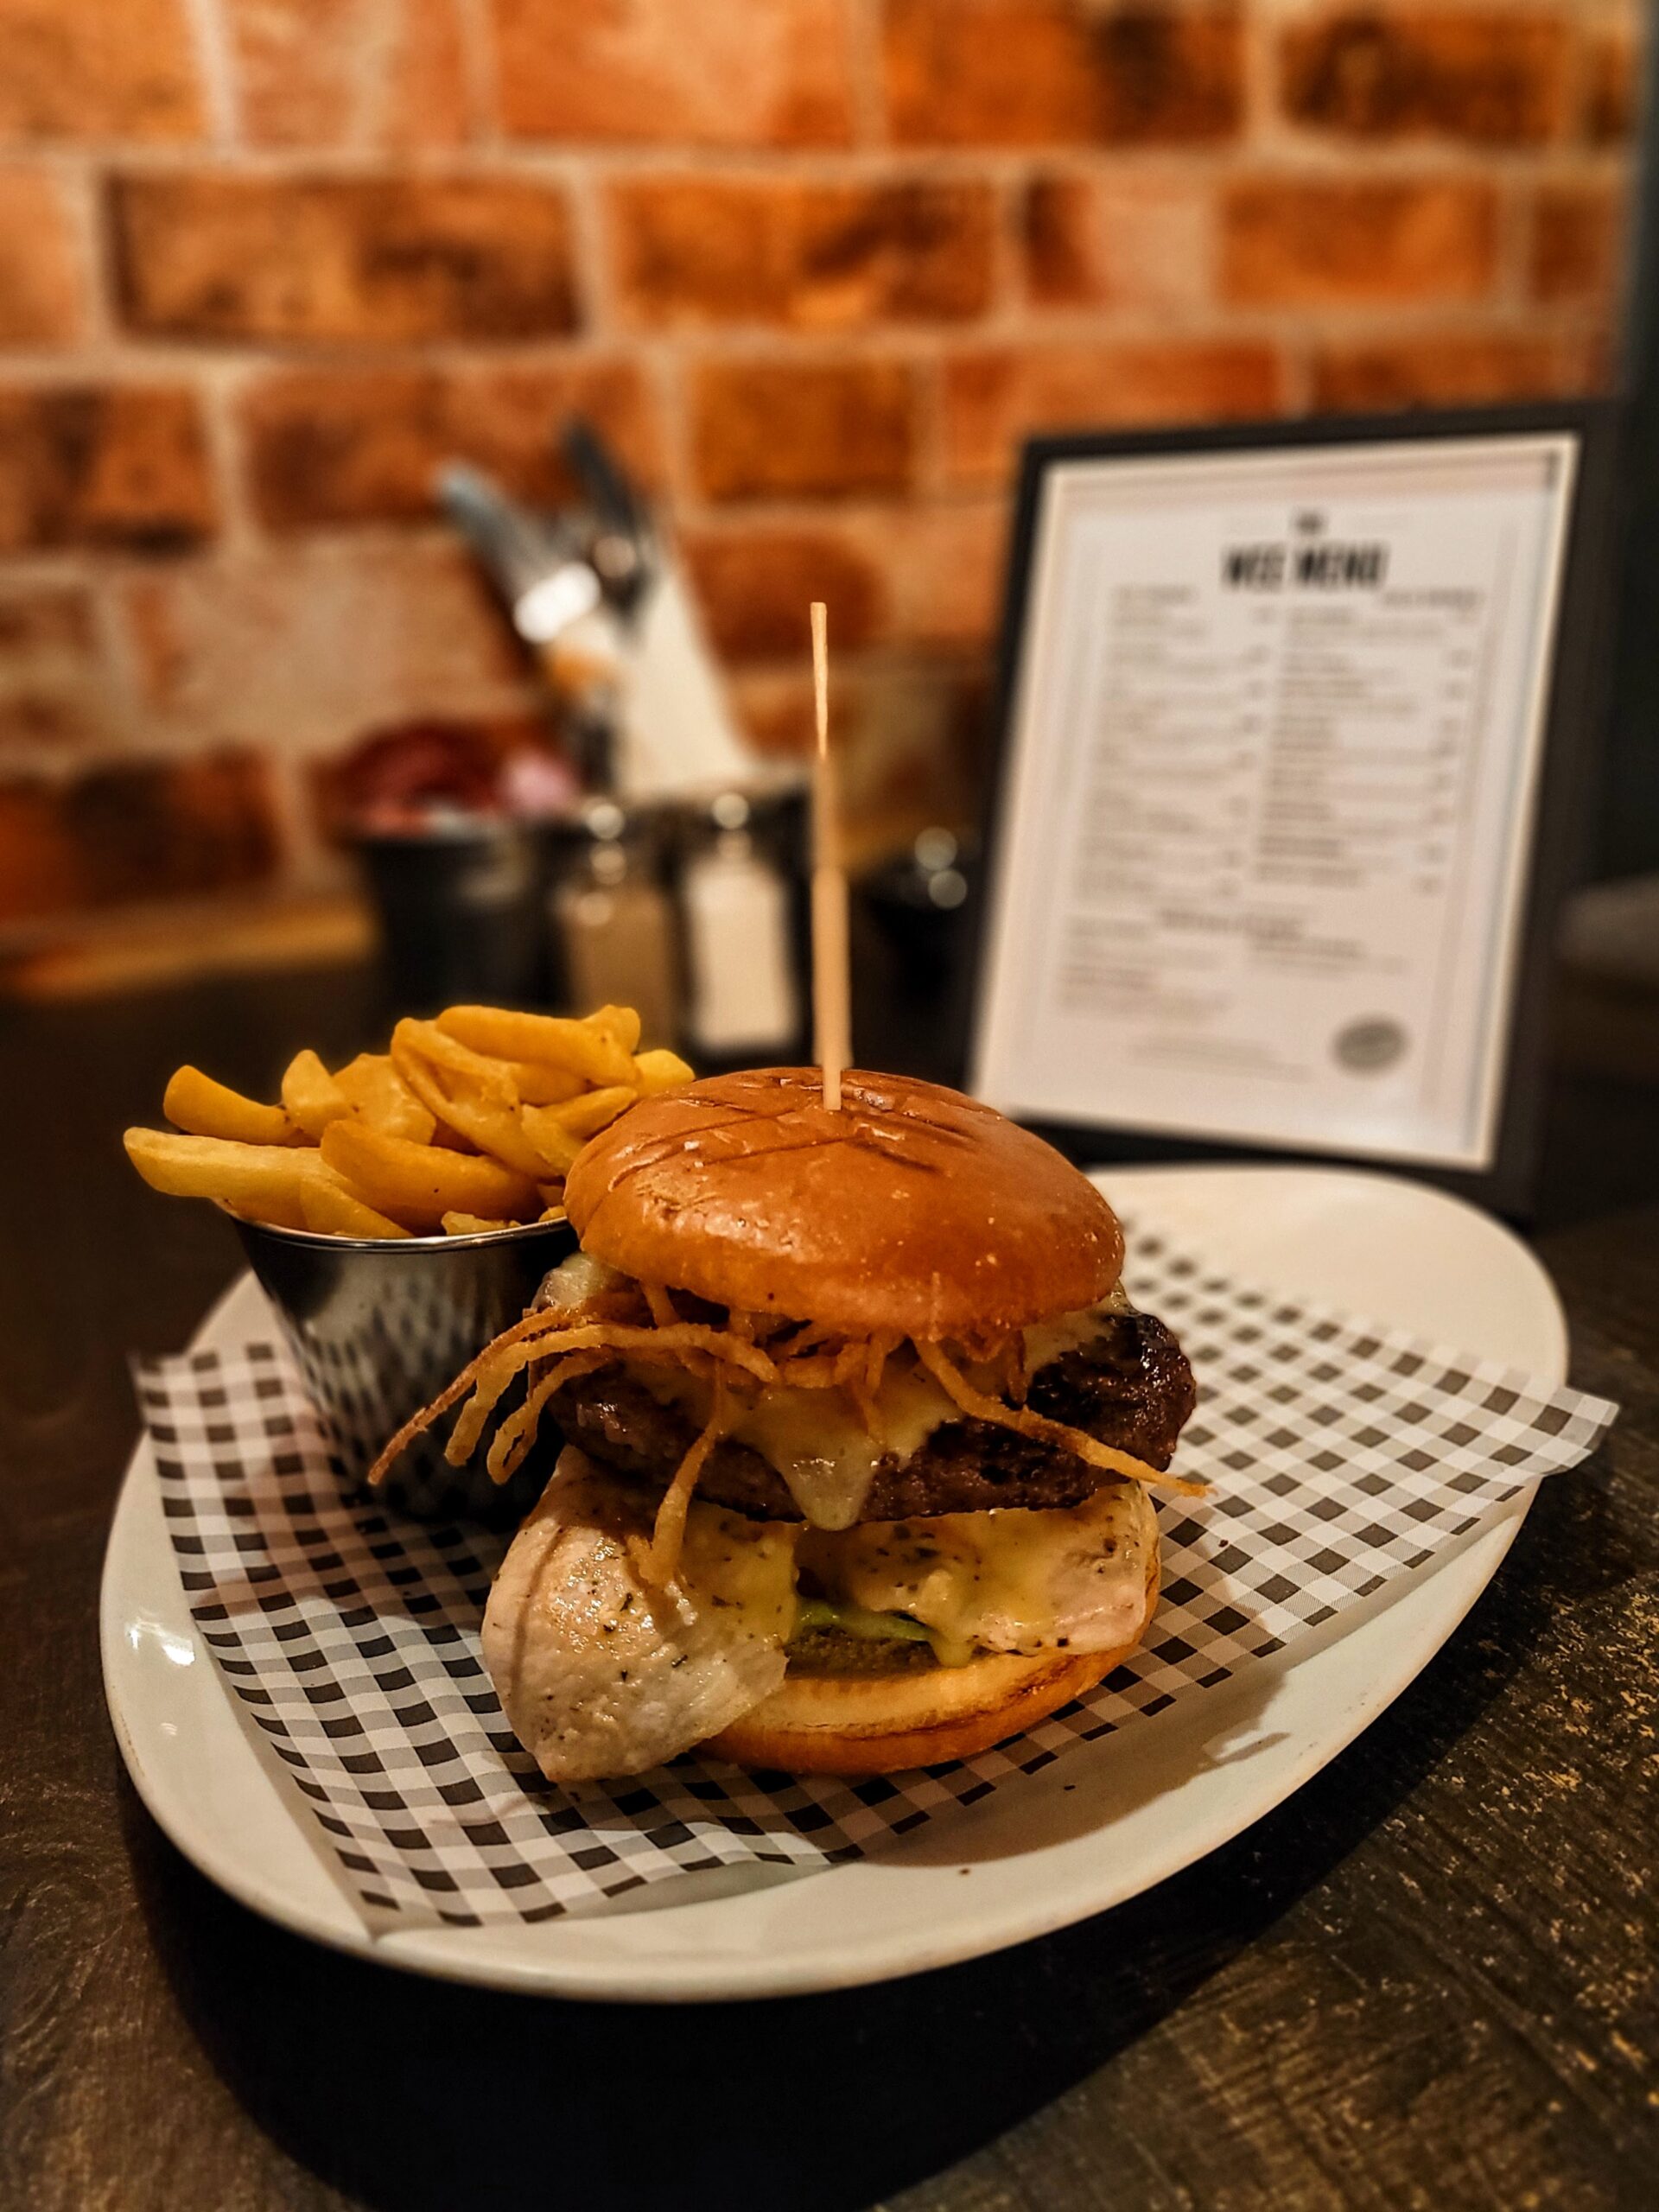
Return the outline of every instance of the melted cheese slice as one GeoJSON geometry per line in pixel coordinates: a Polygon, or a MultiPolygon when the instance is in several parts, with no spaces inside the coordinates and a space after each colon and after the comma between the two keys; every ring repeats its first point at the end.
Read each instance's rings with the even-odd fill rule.
{"type": "Polygon", "coordinates": [[[794,1631],[798,1605],[794,1555],[801,1531],[796,1524],[755,1522],[695,1499],[688,1513],[676,1576],[677,1585],[695,1607],[721,1615],[746,1636],[787,1642],[794,1631]]]}
{"type": "Polygon", "coordinates": [[[626,1276],[579,1248],[544,1277],[533,1300],[531,1311],[550,1310],[573,1312],[593,1298],[626,1283],[626,1276]]]}
{"type": "Polygon", "coordinates": [[[1135,1309],[1120,1283],[1099,1305],[1058,1316],[1051,1321],[1033,1325],[1023,1332],[1027,1370],[1031,1375],[1100,1334],[1103,1321],[1113,1315],[1132,1313],[1135,1309]]]}
{"type": "Polygon", "coordinates": [[[1139,1633],[1146,1614],[1147,1572],[1158,1541],[1154,1509],[1140,1484],[1109,1483],[1076,1509],[1004,1509],[867,1524],[836,1535],[803,1534],[797,1554],[798,1565],[832,1601],[909,1616],[931,1630],[937,1656],[946,1663],[962,1663],[976,1649],[1027,1653],[1056,1647],[1100,1652],[1130,1643],[1139,1633]]]}
{"type": "Polygon", "coordinates": [[[882,1433],[873,1437],[838,1390],[777,1388],[764,1392],[757,1406],[733,1432],[734,1440],[755,1448],[779,1471],[806,1522],[825,1530],[846,1530],[860,1518],[879,1461],[889,1452],[908,1459],[940,1423],[956,1417],[956,1407],[931,1376],[890,1359],[876,1402],[882,1433]]]}
{"type": "MultiPolygon", "coordinates": [[[[770,1388],[731,1431],[731,1440],[757,1451],[779,1471],[804,1520],[814,1528],[847,1529],[859,1519],[879,1462],[889,1451],[908,1459],[941,1422],[957,1417],[955,1405],[930,1376],[894,1358],[889,1362],[877,1400],[884,1435],[874,1438],[838,1389],[770,1388]]],[[[704,1379],[677,1370],[642,1363],[629,1370],[660,1402],[672,1404],[699,1428],[708,1418],[711,1391],[704,1379]]]]}
{"type": "MultiPolygon", "coordinates": [[[[781,1476],[804,1519],[814,1529],[843,1531],[859,1522],[879,1462],[890,1452],[902,1464],[914,1455],[937,1427],[961,1417],[952,1399],[905,1351],[888,1359],[876,1401],[881,1433],[873,1437],[839,1389],[771,1389],[731,1432],[732,1440],[758,1451],[781,1476]]],[[[1027,1370],[1034,1371],[1091,1339],[1108,1313],[1130,1310],[1121,1288],[1096,1307],[1065,1315],[1025,1331],[1027,1370]]],[[[643,1363],[629,1371],[663,1403],[672,1404],[700,1428],[708,1418],[711,1394],[707,1382],[683,1372],[643,1363]]],[[[999,1388],[996,1377],[969,1368],[968,1373],[992,1392],[999,1388]]]]}

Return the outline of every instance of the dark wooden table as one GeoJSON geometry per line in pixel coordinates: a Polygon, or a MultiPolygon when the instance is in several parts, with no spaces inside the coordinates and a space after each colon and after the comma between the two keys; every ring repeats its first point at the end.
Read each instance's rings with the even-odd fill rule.
{"type": "Polygon", "coordinates": [[[110,1507],[136,1432],[125,1355],[179,1347],[238,1262],[221,1223],[143,1192],[116,1150],[124,1122],[154,1118],[166,1071],[186,1057],[256,1086],[302,1041],[341,1053],[361,1042],[376,1014],[365,979],[334,974],[215,985],[76,1008],[0,1014],[0,1156],[6,1262],[0,1289],[0,2204],[20,2212],[289,2207],[688,2206],[815,2212],[899,2202],[910,2212],[1137,2212],[1137,2208],[1649,2207],[1659,2202],[1659,2005],[1656,2005],[1656,1647],[1659,1640],[1659,1166],[1652,1095],[1560,1083],[1552,1113],[1542,1247],[1573,1319],[1575,1380],[1623,1400],[1625,1415],[1598,1463],[1547,1485],[1505,1564],[1467,1623],[1414,1687],[1346,1753],[1268,1820],[1156,1891],[1074,1929],[985,1961],[861,1993],[696,2011],[584,2007],[448,1988],[333,1955],[262,1923],[200,1879],[148,1820],[124,1777],[101,1701],[96,1589],[110,1507]]]}

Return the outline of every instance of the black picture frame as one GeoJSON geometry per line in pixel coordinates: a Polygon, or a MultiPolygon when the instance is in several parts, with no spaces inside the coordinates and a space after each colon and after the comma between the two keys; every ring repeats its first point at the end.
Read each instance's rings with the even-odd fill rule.
{"type": "Polygon", "coordinates": [[[1514,406],[1265,420],[1129,432],[1071,433],[1033,438],[1024,447],[1007,567],[982,836],[983,870],[971,952],[970,1025],[976,1033],[983,1008],[1001,854],[1014,827],[1007,819],[1012,768],[1012,722],[1022,676],[1038,523],[1046,474],[1060,462],[1566,434],[1577,439],[1577,462],[1567,521],[1554,656],[1547,679],[1543,746],[1531,843],[1524,864],[1523,906],[1503,1073],[1497,1137],[1490,1168],[1469,1170],[1391,1155],[1182,1138],[1122,1125],[1020,1116],[1071,1157],[1090,1165],[1147,1161],[1218,1161],[1357,1166],[1433,1184],[1516,1219],[1529,1213],[1536,1170],[1554,932],[1561,900],[1586,866],[1604,732],[1609,589],[1618,521],[1622,410],[1616,401],[1588,399],[1514,406]]]}

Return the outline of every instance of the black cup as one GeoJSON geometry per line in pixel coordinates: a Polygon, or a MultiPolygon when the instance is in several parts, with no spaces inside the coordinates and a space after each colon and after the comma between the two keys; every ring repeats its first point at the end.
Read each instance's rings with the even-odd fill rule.
{"type": "MultiPolygon", "coordinates": [[[[277,1317],[314,1403],[332,1433],[339,1470],[347,1488],[358,1490],[378,1452],[409,1417],[429,1402],[491,1339],[524,1313],[544,1275],[576,1249],[575,1235],[566,1224],[535,1224],[472,1236],[365,1240],[289,1230],[237,1219],[236,1226],[254,1272],[277,1317]]],[[[375,1496],[423,1519],[467,1517],[508,1527],[524,1517],[543,1486],[557,1449],[556,1436],[540,1440],[512,1480],[499,1488],[488,1480],[481,1452],[461,1468],[450,1466],[442,1451],[457,1414],[452,1410],[407,1447],[375,1496]]],[[[523,1378],[500,1403],[503,1414],[524,1399],[523,1378]]]]}
{"type": "Polygon", "coordinates": [[[512,1004],[536,1001],[543,994],[545,975],[541,892],[542,860],[534,829],[517,821],[472,819],[451,827],[405,834],[362,832],[353,841],[380,922],[390,996],[407,1011],[427,1012],[458,1001],[512,1004]]]}

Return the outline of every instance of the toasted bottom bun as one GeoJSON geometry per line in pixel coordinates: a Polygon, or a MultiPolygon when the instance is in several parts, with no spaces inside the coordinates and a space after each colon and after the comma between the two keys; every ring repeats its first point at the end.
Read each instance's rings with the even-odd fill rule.
{"type": "Polygon", "coordinates": [[[1146,1610],[1135,1636],[1116,1649],[1086,1653],[1052,1650],[1027,1656],[989,1654],[963,1665],[880,1675],[790,1674],[779,1688],[711,1739],[704,1748],[745,1767],[798,1774],[821,1773],[870,1776],[969,1757],[1020,1732],[1096,1685],[1139,1647],[1155,1609],[1160,1580],[1156,1548],[1148,1562],[1146,1610]]]}

